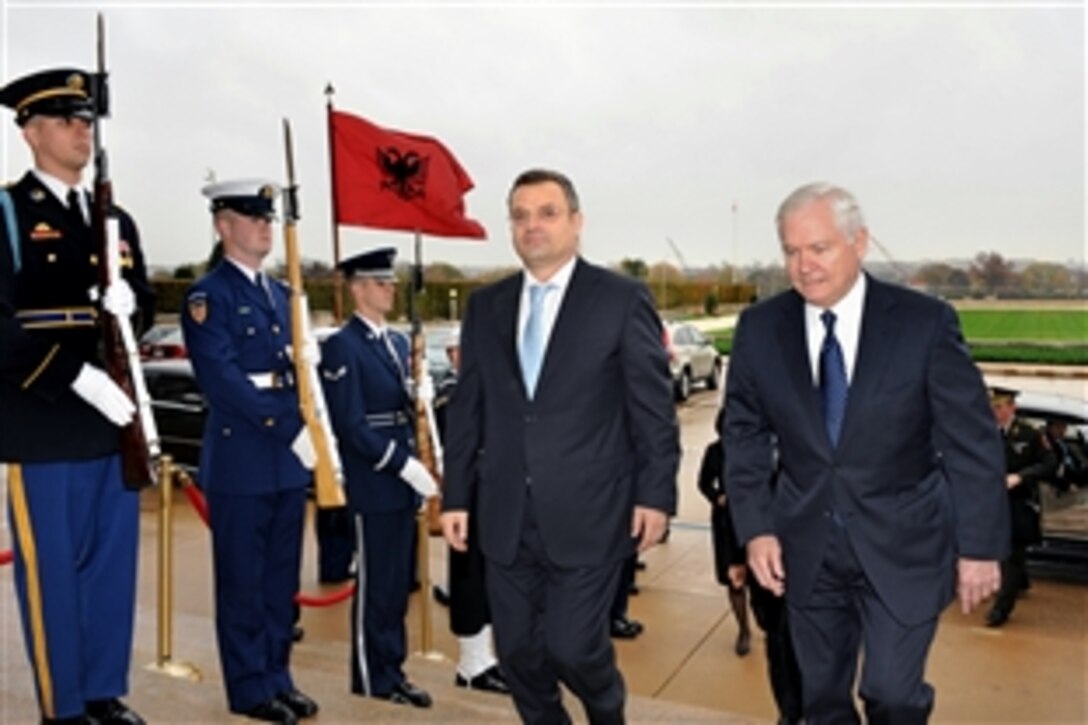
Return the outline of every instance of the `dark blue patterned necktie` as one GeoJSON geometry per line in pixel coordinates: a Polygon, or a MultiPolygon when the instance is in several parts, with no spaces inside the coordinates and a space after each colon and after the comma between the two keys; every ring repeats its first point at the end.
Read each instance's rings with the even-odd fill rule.
{"type": "Polygon", "coordinates": [[[820,390],[823,414],[829,437],[833,446],[837,446],[844,416],[848,394],[848,385],[842,349],[834,333],[836,317],[829,309],[820,314],[825,327],[826,333],[820,352],[819,365],[820,390]]]}

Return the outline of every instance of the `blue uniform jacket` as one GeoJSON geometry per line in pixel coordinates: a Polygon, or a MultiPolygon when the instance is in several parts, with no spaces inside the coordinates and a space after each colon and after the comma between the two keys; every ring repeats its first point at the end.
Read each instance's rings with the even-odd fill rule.
{"type": "Polygon", "coordinates": [[[413,447],[412,423],[408,415],[412,407],[406,384],[408,365],[409,345],[406,336],[394,331],[386,331],[399,359],[395,361],[386,344],[358,316],[354,316],[323,344],[321,365],[323,386],[343,465],[352,509],[366,513],[389,512],[419,507],[420,499],[411,487],[398,476],[413,447]]]}
{"type": "Polygon", "coordinates": [[[290,342],[289,304],[286,290],[278,281],[270,284],[274,307],[264,289],[256,285],[226,259],[188,290],[182,312],[183,333],[197,381],[208,401],[209,413],[205,426],[200,464],[200,480],[204,490],[229,495],[256,495],[306,486],[311,476],[289,448],[302,427],[297,390],[290,381],[292,365],[286,349],[290,342]],[[286,384],[275,388],[259,388],[248,376],[270,374],[286,384]]]}

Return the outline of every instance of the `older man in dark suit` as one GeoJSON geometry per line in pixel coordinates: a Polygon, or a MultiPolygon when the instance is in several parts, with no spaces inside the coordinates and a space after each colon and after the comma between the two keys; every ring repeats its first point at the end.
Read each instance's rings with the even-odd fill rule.
{"type": "Polygon", "coordinates": [[[473,494],[499,656],[522,720],[532,723],[569,723],[558,685],[561,680],[580,700],[593,723],[622,723],[625,694],[609,635],[609,612],[625,557],[658,542],[675,507],[678,432],[659,320],[645,286],[584,262],[577,256],[582,217],[574,187],[565,175],[533,169],[517,177],[507,200],[514,243],[525,270],[477,292],[470,298],[462,330],[462,374],[448,414],[443,530],[453,548],[464,551],[473,494]]]}
{"type": "Polygon", "coordinates": [[[958,594],[966,612],[998,589],[1000,561],[1008,549],[1008,517],[1003,482],[1001,443],[994,429],[985,387],[962,339],[954,310],[940,301],[871,278],[860,270],[869,238],[858,204],[849,192],[825,183],[800,187],[783,202],[777,216],[778,233],[793,289],[749,309],[742,315],[734,341],[725,400],[726,484],[739,539],[747,544],[749,564],[762,585],[787,598],[792,635],[802,672],[806,723],[857,723],[852,694],[860,647],[865,651],[859,691],[870,723],[920,723],[929,719],[934,691],[923,679],[924,665],[940,612],[958,594]],[[775,493],[770,490],[773,439],[777,439],[781,468],[775,493]]]}

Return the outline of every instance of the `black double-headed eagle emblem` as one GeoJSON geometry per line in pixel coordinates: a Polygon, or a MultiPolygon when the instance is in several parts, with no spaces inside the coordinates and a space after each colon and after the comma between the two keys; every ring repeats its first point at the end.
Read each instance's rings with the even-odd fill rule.
{"type": "Polygon", "coordinates": [[[414,151],[404,153],[393,147],[377,148],[378,164],[384,176],[380,189],[389,189],[405,201],[424,197],[429,157],[425,157],[414,151]]]}

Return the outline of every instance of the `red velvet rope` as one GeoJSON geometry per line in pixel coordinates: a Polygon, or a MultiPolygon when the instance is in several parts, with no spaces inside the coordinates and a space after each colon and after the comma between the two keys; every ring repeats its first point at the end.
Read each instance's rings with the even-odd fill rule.
{"type": "Polygon", "coordinates": [[[14,557],[12,549],[9,549],[4,551],[0,551],[0,566],[6,565],[12,562],[14,557]]]}
{"type": "MultiPolygon", "coordinates": [[[[335,605],[352,597],[356,587],[352,582],[339,590],[324,596],[311,595],[300,592],[295,595],[295,602],[301,606],[314,607],[325,607],[335,605]]],[[[182,484],[184,493],[205,525],[209,524],[208,510],[206,500],[199,488],[195,486],[192,480],[184,471],[178,470],[177,474],[182,484]]],[[[1,559],[0,563],[4,563],[1,559]]]]}

